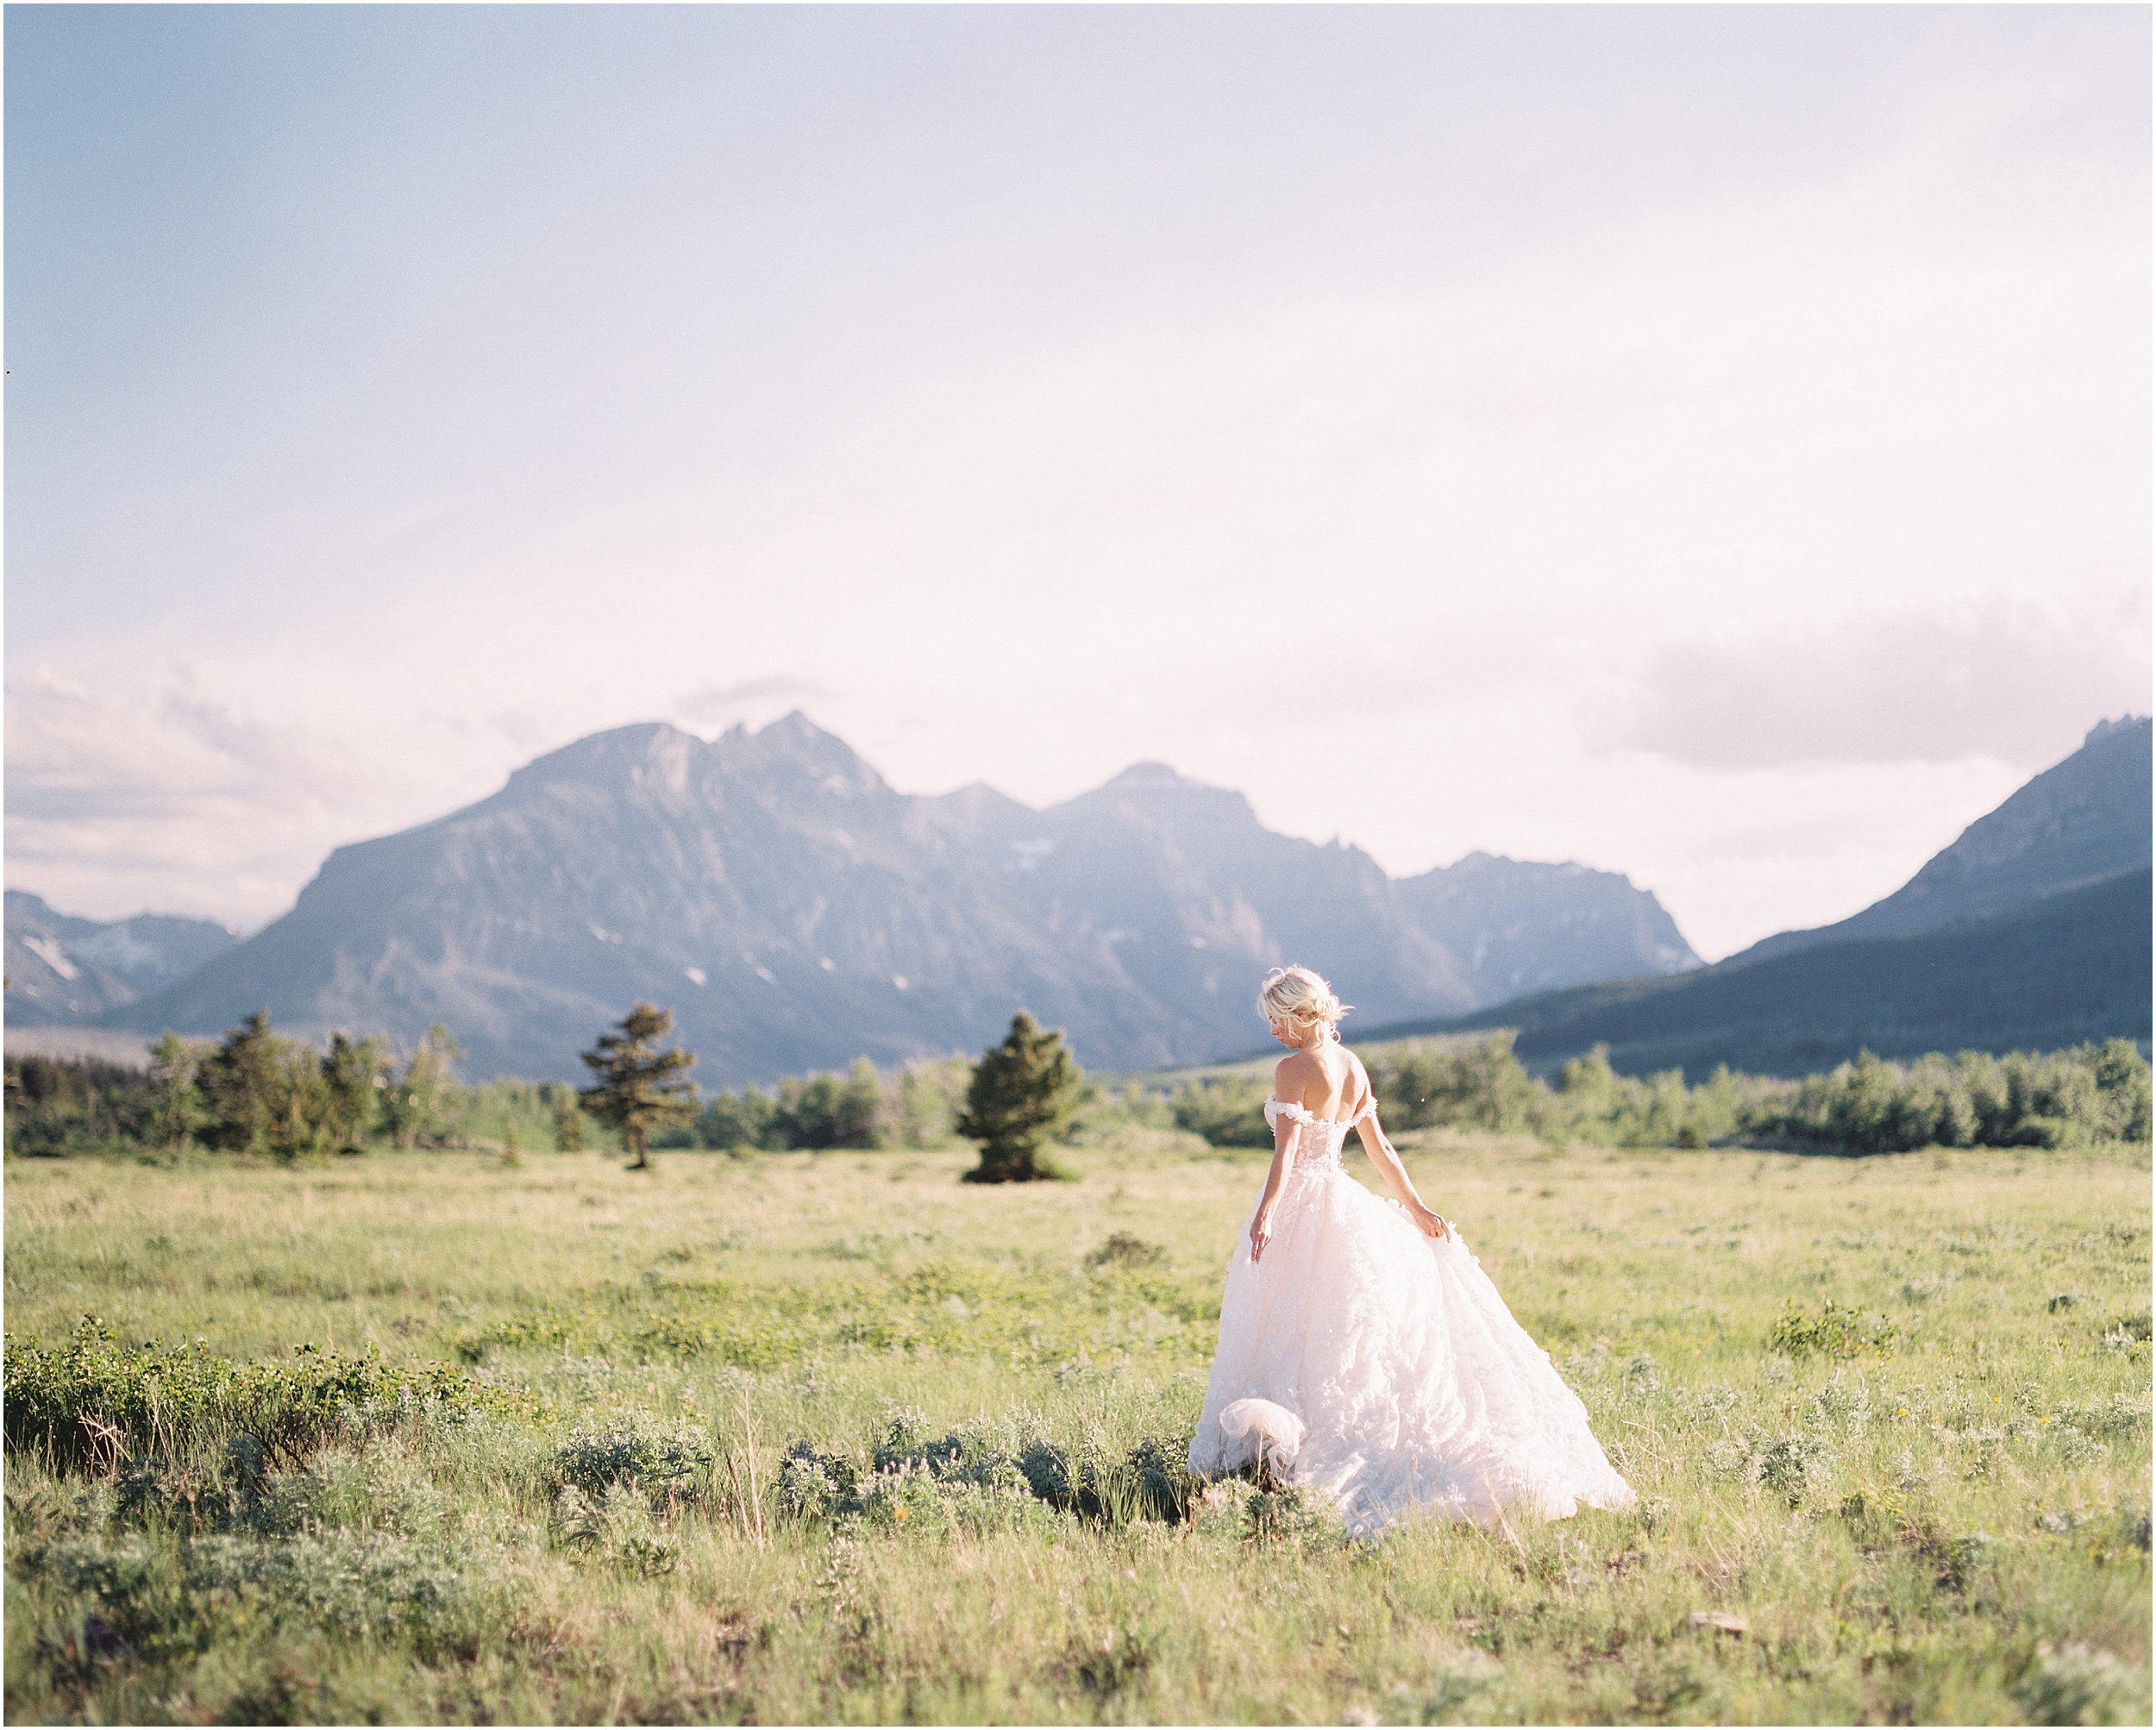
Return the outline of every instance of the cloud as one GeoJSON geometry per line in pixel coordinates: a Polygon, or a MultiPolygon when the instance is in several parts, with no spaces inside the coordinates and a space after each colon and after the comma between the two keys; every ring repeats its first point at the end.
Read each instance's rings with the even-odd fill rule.
{"type": "MultiPolygon", "coordinates": [[[[2146,148],[2117,163],[2033,122],[2020,60],[1895,147],[1822,154],[1812,128],[1787,139],[1801,172],[1616,207],[1492,251],[1449,245],[1412,271],[1229,272],[1085,319],[991,321],[978,342],[874,339],[907,363],[880,370],[814,331],[822,370],[857,387],[787,399],[782,437],[770,397],[721,389],[697,329],[773,345],[774,367],[814,387],[818,369],[753,320],[615,329],[580,312],[577,340],[649,398],[458,373],[418,423],[456,429],[456,452],[371,436],[265,504],[216,467],[183,488],[208,523],[180,535],[159,514],[154,560],[178,624],[78,598],[90,570],[18,561],[11,592],[64,596],[67,633],[11,640],[72,679],[9,694],[9,843],[80,906],[124,894],[256,918],[278,909],[335,842],[411,824],[488,792],[517,763],[586,731],[663,714],[705,730],[806,704],[900,787],[931,791],[978,779],[1044,804],[1147,757],[1245,792],[1275,827],[1355,840],[1402,872],[1485,849],[1614,866],[1661,890],[1703,951],[1850,911],[1882,892],[2103,713],[2147,707],[2148,407],[2146,148]],[[176,645],[200,683],[164,676],[176,645]]],[[[135,517],[46,506],[66,526],[135,517]]]]}
{"type": "Polygon", "coordinates": [[[1639,749],[1700,769],[1736,772],[1789,766],[1945,762],[1977,755],[2034,769],[2065,755],[2101,714],[2149,707],[2149,624],[2145,594],[2046,605],[2005,599],[1939,614],[1901,611],[1670,643],[1650,658],[1637,690],[1593,719],[1604,744],[1639,749]]]}
{"type": "Polygon", "coordinates": [[[7,691],[6,843],[10,883],[47,890],[95,917],[113,917],[146,908],[204,912],[243,925],[279,912],[322,860],[327,837],[350,838],[353,826],[409,805],[411,792],[357,742],[337,742],[304,724],[266,722],[203,694],[184,667],[128,697],[102,698],[41,668],[11,681],[7,691]]]}

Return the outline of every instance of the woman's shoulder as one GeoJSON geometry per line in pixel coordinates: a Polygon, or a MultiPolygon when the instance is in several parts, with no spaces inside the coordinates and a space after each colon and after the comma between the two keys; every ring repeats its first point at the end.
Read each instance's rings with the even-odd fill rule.
{"type": "Polygon", "coordinates": [[[1294,1051],[1278,1061],[1273,1072],[1276,1094],[1284,1099],[1291,1097],[1287,1089],[1294,1088],[1299,1094],[1302,1083],[1313,1076],[1321,1074],[1321,1069],[1313,1055],[1304,1051],[1294,1051]]]}
{"type": "Polygon", "coordinates": [[[1351,1050],[1343,1047],[1342,1051],[1349,1065],[1349,1083],[1344,1090],[1345,1105],[1351,1108],[1358,1108],[1374,1097],[1375,1084],[1363,1061],[1351,1050]]]}

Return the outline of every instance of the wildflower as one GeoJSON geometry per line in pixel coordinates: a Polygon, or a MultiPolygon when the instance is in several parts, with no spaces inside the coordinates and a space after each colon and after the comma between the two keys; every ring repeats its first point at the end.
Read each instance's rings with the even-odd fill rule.
{"type": "Polygon", "coordinates": [[[897,1522],[904,1522],[908,1517],[909,1510],[904,1507],[899,1507],[893,1510],[893,1520],[897,1522]]]}

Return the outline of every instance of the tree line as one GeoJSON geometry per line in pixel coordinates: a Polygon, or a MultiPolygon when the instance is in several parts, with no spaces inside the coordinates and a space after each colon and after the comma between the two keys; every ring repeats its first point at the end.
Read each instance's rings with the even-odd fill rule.
{"type": "Polygon", "coordinates": [[[171,1151],[191,1146],[263,1155],[287,1162],[311,1155],[357,1151],[373,1140],[411,1148],[440,1143],[454,1081],[451,1067],[461,1054],[446,1030],[436,1025],[401,1062],[393,1060],[385,1039],[335,1033],[323,1050],[275,1032],[266,1012],[257,1012],[215,1042],[191,1041],[168,1031],[150,1050],[147,1071],[93,1061],[10,1056],[4,1069],[10,1147],[45,1152],[105,1140],[127,1140],[171,1151]]]}
{"type": "MultiPolygon", "coordinates": [[[[1965,1051],[1895,1062],[1866,1052],[1825,1074],[1791,1080],[1720,1069],[1694,1086],[1677,1069],[1639,1077],[1616,1072],[1603,1046],[1564,1062],[1552,1079],[1536,1077],[1517,1058],[1510,1030],[1467,1042],[1381,1047],[1365,1056],[1385,1123],[1396,1129],[1450,1127],[1528,1134],[1551,1142],[1687,1148],[1734,1142],[1863,1155],[1935,1146],[2065,1147],[2103,1141],[2147,1142],[2151,1131],[2151,1066],[2130,1041],[2117,1039],[2043,1054],[1965,1051]]],[[[1200,1134],[1215,1145],[1270,1146],[1271,1136],[1258,1112],[1267,1084],[1257,1075],[1236,1075],[1185,1084],[1153,1101],[1131,1100],[1125,1108],[1200,1134]]]]}
{"type": "Polygon", "coordinates": [[[953,1133],[979,1143],[981,1156],[968,1182],[1019,1182],[1060,1175],[1043,1145],[1069,1127],[1083,1091],[1083,1075],[1058,1031],[1042,1029],[1025,1010],[1015,1014],[1005,1040],[968,1067],[962,1061],[910,1066],[890,1084],[864,1057],[843,1078],[826,1074],[788,1080],[773,1097],[751,1086],[740,1094],[724,1090],[699,1112],[695,1086],[686,1078],[695,1054],[659,1044],[671,1030],[670,1012],[642,1002],[580,1056],[594,1078],[578,1095],[581,1107],[615,1127],[633,1155],[631,1169],[645,1169],[655,1133],[686,1128],[693,1144],[732,1149],[931,1144],[953,1133]]]}
{"type": "Polygon", "coordinates": [[[9,1055],[4,1062],[9,1150],[34,1155],[134,1146],[174,1153],[196,1147],[294,1161],[317,1155],[359,1153],[373,1144],[432,1149],[491,1144],[514,1159],[520,1133],[567,1154],[617,1142],[640,1169],[663,1147],[739,1150],[937,1146],[968,1136],[984,1150],[975,1178],[994,1182],[1053,1174],[1043,1145],[1069,1127],[1084,1080],[1060,1036],[1018,1013],[1005,1042],[971,1063],[962,1057],[922,1061],[887,1072],[861,1058],[844,1075],[817,1074],[700,1099],[688,1076],[695,1055],[666,1044],[673,1019],[663,1008],[640,1003],[580,1056],[592,1078],[580,1091],[561,1082],[461,1084],[452,1069],[462,1052],[440,1025],[401,1057],[380,1037],[334,1033],[323,1050],[275,1031],[266,1012],[251,1015],[216,1041],[189,1041],[168,1031],[151,1050],[147,1070],[97,1060],[9,1055]]]}
{"type": "MultiPolygon", "coordinates": [[[[130,1145],[174,1150],[194,1145],[291,1160],[384,1143],[410,1148],[490,1145],[512,1159],[519,1144],[570,1152],[619,1146],[641,1165],[662,1148],[736,1151],[931,1147],[970,1138],[982,1150],[975,1181],[1011,1181],[1056,1175],[1054,1145],[1071,1133],[1135,1126],[1188,1131],[1218,1146],[1269,1147],[1263,1075],[1250,1071],[1161,1087],[1088,1085],[1061,1035],[1018,1014],[1005,1040],[977,1058],[928,1059],[886,1071],[862,1057],[849,1069],[699,1096],[687,1077],[695,1056],[667,1046],[668,1012],[640,1004],[583,1054],[592,1083],[458,1082],[455,1041],[439,1025],[401,1056],[379,1038],[335,1035],[323,1050],[278,1034],[259,1013],[212,1043],[166,1036],[153,1048],[148,1072],[98,1061],[10,1056],[6,1060],[8,1146],[24,1154],[130,1145]]],[[[1643,1077],[1619,1074],[1599,1047],[1544,1079],[1527,1071],[1504,1031],[1470,1042],[1403,1044],[1365,1053],[1387,1124],[1400,1130],[1445,1126],[1628,1146],[1701,1147],[1734,1142],[1862,1154],[1937,1145],[2054,1147],[2150,1138],[2150,1064],[2123,1039],[2046,1054],[1963,1052],[1893,1062],[1867,1053],[1825,1074],[1792,1081],[1720,1070],[1693,1086],[1676,1069],[1643,1077]]]]}

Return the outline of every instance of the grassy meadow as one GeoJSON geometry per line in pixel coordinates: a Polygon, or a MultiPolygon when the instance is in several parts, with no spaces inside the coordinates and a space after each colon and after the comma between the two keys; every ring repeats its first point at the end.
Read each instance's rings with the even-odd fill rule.
{"type": "Polygon", "coordinates": [[[970,1150],[669,1155],[633,1176],[611,1155],[384,1153],[285,1167],[225,1156],[8,1161],[7,1714],[11,1721],[975,1721],[2147,1722],[2150,1714],[2150,1165],[2146,1148],[1928,1151],[1855,1160],[1732,1150],[1609,1150],[1437,1130],[1400,1137],[1414,1172],[1584,1399],[1639,1508],[1489,1529],[1420,1522],[1357,1545],[1292,1491],[1188,1484],[1179,1470],[1213,1344],[1221,1267],[1262,1179],[1266,1156],[1126,1124],[1067,1154],[1075,1181],[1003,1189],[961,1185],[970,1150]],[[200,1343],[145,1359],[145,1341],[200,1343]]]}

